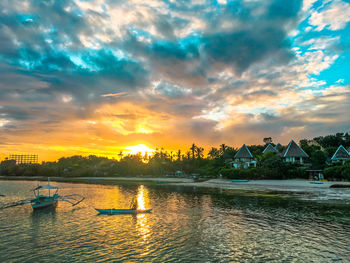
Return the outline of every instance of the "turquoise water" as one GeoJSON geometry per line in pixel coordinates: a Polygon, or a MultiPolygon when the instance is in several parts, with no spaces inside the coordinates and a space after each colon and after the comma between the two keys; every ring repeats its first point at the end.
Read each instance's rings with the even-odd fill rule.
{"type": "MultiPolygon", "coordinates": [[[[121,186],[110,186],[83,184],[53,183],[61,188],[60,194],[78,193],[85,196],[87,200],[75,207],[60,202],[56,209],[33,212],[30,205],[0,210],[0,262],[195,262],[350,262],[350,234],[349,207],[316,204],[272,196],[262,196],[237,192],[182,187],[125,185],[121,186]],[[141,204],[147,208],[153,208],[153,214],[137,215],[98,215],[94,208],[126,208],[133,196],[137,196],[141,204]]],[[[36,182],[16,181],[0,181],[0,193],[7,196],[0,198],[1,203],[32,197],[31,189],[36,186],[36,182]]]]}

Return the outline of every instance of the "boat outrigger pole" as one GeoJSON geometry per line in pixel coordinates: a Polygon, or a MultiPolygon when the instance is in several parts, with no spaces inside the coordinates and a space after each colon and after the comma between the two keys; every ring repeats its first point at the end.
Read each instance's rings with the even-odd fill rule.
{"type": "Polygon", "coordinates": [[[86,198],[78,194],[73,194],[71,195],[61,196],[60,195],[58,200],[61,201],[67,202],[71,204],[73,205],[71,206],[74,206],[78,204],[84,200],[86,198]]]}
{"type": "Polygon", "coordinates": [[[0,205],[0,210],[2,209],[9,208],[17,206],[26,204],[31,203],[31,200],[33,199],[26,199],[22,200],[15,202],[8,203],[1,206],[0,205]]]}

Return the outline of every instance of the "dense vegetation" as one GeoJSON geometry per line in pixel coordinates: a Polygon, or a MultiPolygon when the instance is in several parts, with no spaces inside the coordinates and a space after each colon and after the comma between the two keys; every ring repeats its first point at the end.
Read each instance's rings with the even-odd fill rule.
{"type": "MultiPolygon", "coordinates": [[[[184,153],[180,151],[175,152],[171,152],[161,149],[157,149],[153,155],[148,155],[142,156],[140,153],[135,155],[124,155],[119,152],[120,160],[109,159],[104,157],[99,157],[91,155],[87,157],[79,156],[65,157],[61,158],[56,162],[44,162],[41,164],[24,164],[16,165],[14,161],[8,160],[3,161],[0,166],[0,174],[7,176],[62,176],[66,177],[89,176],[111,176],[115,177],[122,176],[142,176],[146,175],[159,176],[169,175],[178,176],[191,176],[258,179],[271,179],[308,178],[307,169],[324,169],[324,173],[327,179],[333,179],[350,180],[350,162],[343,164],[331,164],[330,159],[338,147],[342,145],[348,149],[350,146],[350,134],[336,133],[338,134],[321,137],[317,137],[312,140],[302,139],[299,144],[310,157],[307,166],[296,165],[283,162],[279,155],[272,153],[262,154],[266,144],[273,142],[270,137],[264,139],[264,145],[252,145],[248,147],[258,163],[257,168],[245,169],[233,169],[230,164],[237,150],[224,144],[221,145],[217,148],[212,147],[204,157],[204,148],[193,144],[188,151],[184,153]]],[[[283,152],[283,147],[279,147],[278,150],[283,152]]]]}

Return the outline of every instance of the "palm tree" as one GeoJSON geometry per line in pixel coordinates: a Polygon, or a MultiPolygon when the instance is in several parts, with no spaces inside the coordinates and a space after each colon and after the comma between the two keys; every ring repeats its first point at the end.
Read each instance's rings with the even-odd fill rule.
{"type": "Polygon", "coordinates": [[[220,147],[220,154],[223,155],[227,149],[227,146],[225,144],[221,144],[220,147]]]}
{"type": "Polygon", "coordinates": [[[212,147],[210,151],[208,153],[208,157],[209,155],[210,159],[213,159],[219,157],[220,152],[219,151],[217,148],[213,147],[212,147]]]}
{"type": "Polygon", "coordinates": [[[149,160],[148,152],[146,151],[143,157],[143,161],[146,162],[150,161],[149,160]]]}
{"type": "Polygon", "coordinates": [[[181,154],[182,156],[180,148],[177,153],[177,160],[180,161],[181,161],[181,154]]]}
{"type": "Polygon", "coordinates": [[[120,159],[121,161],[123,157],[123,151],[120,151],[118,155],[120,159]]]}
{"type": "Polygon", "coordinates": [[[203,155],[204,149],[205,148],[200,147],[196,147],[196,149],[195,150],[197,159],[199,159],[203,158],[204,154],[203,155]]]}
{"type": "Polygon", "coordinates": [[[163,146],[160,150],[160,155],[161,159],[164,159],[166,157],[166,153],[162,151],[164,151],[164,150],[163,146]]]}
{"type": "Polygon", "coordinates": [[[192,159],[196,158],[195,157],[195,153],[197,146],[193,143],[190,149],[192,153],[192,159]]]}

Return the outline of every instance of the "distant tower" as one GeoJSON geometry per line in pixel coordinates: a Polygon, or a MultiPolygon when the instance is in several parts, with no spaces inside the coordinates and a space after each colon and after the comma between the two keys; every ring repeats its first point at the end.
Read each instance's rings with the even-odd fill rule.
{"type": "Polygon", "coordinates": [[[38,163],[38,155],[34,154],[10,154],[9,158],[7,159],[11,160],[15,160],[16,162],[16,164],[33,164],[38,163]]]}

